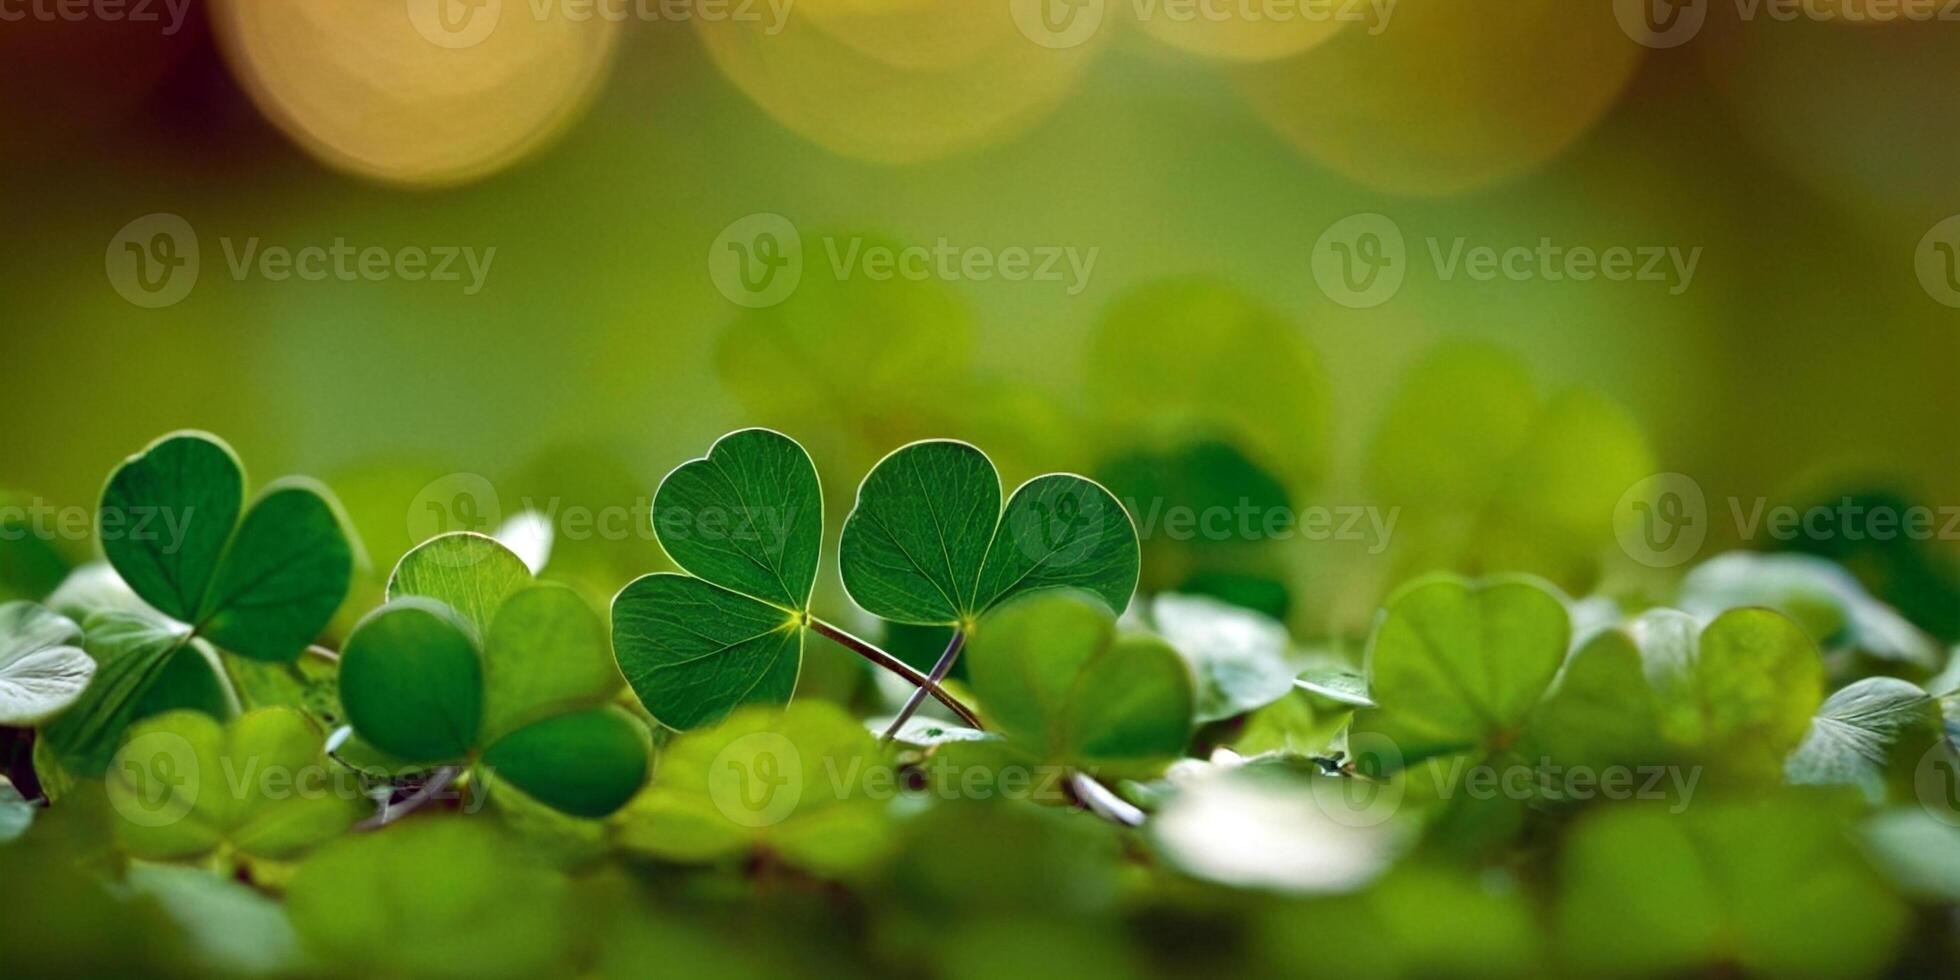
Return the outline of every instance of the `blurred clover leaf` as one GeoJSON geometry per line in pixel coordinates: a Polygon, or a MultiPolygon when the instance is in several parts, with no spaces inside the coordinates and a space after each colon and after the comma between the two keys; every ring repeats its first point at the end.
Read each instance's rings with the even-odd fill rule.
{"type": "Polygon", "coordinates": [[[36,528],[31,517],[33,500],[26,495],[0,489],[0,601],[22,600],[41,601],[55,589],[72,568],[69,558],[51,537],[48,528],[36,528]]]}
{"type": "Polygon", "coordinates": [[[324,735],[301,711],[285,708],[269,708],[247,713],[225,725],[198,711],[171,711],[132,725],[108,772],[108,794],[119,816],[116,837],[132,855],[159,860],[192,860],[216,853],[225,860],[235,853],[263,859],[285,859],[345,831],[371,809],[355,783],[338,781],[322,749],[324,735]]]}
{"type": "Polygon", "coordinates": [[[368,745],[407,764],[478,765],[549,806],[576,816],[601,817],[623,805],[645,783],[650,745],[643,725],[610,702],[620,686],[599,616],[569,587],[534,583],[519,558],[487,537],[461,532],[433,539],[403,557],[388,585],[389,603],[363,619],[346,641],[339,673],[340,701],[355,732],[368,745]]]}
{"type": "Polygon", "coordinates": [[[1788,794],[1747,802],[1699,801],[1679,812],[1642,806],[1604,808],[1576,827],[1566,842],[1560,870],[1559,939],[1570,969],[1577,974],[1672,976],[1728,969],[1752,975],[1788,977],[1878,976],[1891,962],[1894,948],[1909,926],[1907,910],[1844,838],[1837,807],[1827,799],[1788,794]]]}
{"type": "Polygon", "coordinates": [[[1367,462],[1367,484],[1382,505],[1406,508],[1405,530],[1397,539],[1400,568],[1448,568],[1473,575],[1502,570],[1537,573],[1572,591],[1587,591],[1598,576],[1598,551],[1614,541],[1612,517],[1616,503],[1627,488],[1655,471],[1645,434],[1623,409],[1590,392],[1571,390],[1540,398],[1522,361],[1507,352],[1478,345],[1446,345],[1413,368],[1390,403],[1374,435],[1367,462]]]}
{"type": "Polygon", "coordinates": [[[1285,579],[1284,552],[1264,523],[1280,515],[1296,520],[1292,497],[1280,479],[1248,458],[1236,444],[1217,438],[1196,437],[1174,441],[1171,445],[1132,447],[1102,460],[1094,476],[1134,510],[1134,518],[1153,533],[1144,535],[1141,591],[1152,594],[1170,591],[1207,594],[1283,619],[1291,602],[1285,579]],[[1195,523],[1215,514],[1255,516],[1234,518],[1261,522],[1231,533],[1209,532],[1195,523]]]}
{"type": "Polygon", "coordinates": [[[264,976],[289,974],[311,964],[301,952],[300,943],[279,901],[237,881],[201,868],[132,862],[124,881],[135,895],[155,900],[183,932],[187,945],[207,971],[228,976],[264,976]]]}
{"type": "Polygon", "coordinates": [[[749,428],[718,439],[705,457],[683,464],[666,476],[654,496],[652,522],[663,549],[686,574],[656,573],[631,582],[613,602],[613,646],[622,672],[650,714],[664,726],[684,731],[712,724],[742,705],[787,703],[796,686],[823,535],[823,495],[814,465],[802,447],[784,434],[749,428]]]}
{"type": "Polygon", "coordinates": [[[1276,702],[1295,691],[1297,669],[1292,660],[1291,637],[1283,624],[1262,615],[1206,596],[1158,595],[1147,604],[1147,624],[1187,660],[1197,681],[1197,702],[1193,720],[1201,724],[1233,718],[1276,702]]]}
{"type": "MultiPolygon", "coordinates": [[[[958,630],[928,676],[935,685],[948,674],[967,636],[984,613],[1016,596],[1044,589],[1069,588],[1094,596],[1115,615],[1127,607],[1138,583],[1141,558],[1135,526],[1122,506],[1101,484],[1069,474],[1042,475],[1018,487],[1002,506],[1002,485],[992,461],[975,446],[951,440],[930,440],[901,447],[879,462],[863,480],[840,540],[840,570],[846,590],[859,607],[889,622],[952,627],[958,630]]],[[[899,711],[893,730],[903,725],[925,696],[922,689],[899,711]]]]}
{"type": "Polygon", "coordinates": [[[1006,604],[986,617],[974,632],[971,672],[975,691],[1014,749],[1039,762],[1119,775],[1153,775],[1184,751],[1192,732],[1194,695],[1190,668],[1171,646],[1155,635],[1118,632],[1115,618],[1097,596],[1071,590],[1039,592],[1006,604]]]}
{"type": "Polygon", "coordinates": [[[0,603],[0,726],[29,727],[39,724],[71,705],[84,691],[95,671],[95,664],[81,648],[82,630],[73,621],[27,601],[0,603]]]}
{"type": "Polygon", "coordinates": [[[1803,740],[1785,760],[1785,777],[1792,784],[1857,786],[1874,802],[1883,802],[1887,794],[1887,775],[1902,764],[1904,782],[1910,786],[1912,765],[1939,744],[1943,720],[1938,702],[1917,685],[1895,678],[1875,677],[1854,682],[1825,699],[1812,719],[1803,740]]]}
{"type": "Polygon", "coordinates": [[[1306,342],[1299,326],[1229,285],[1201,278],[1176,278],[1148,284],[1121,297],[1098,324],[1092,341],[1087,387],[1101,413],[1101,425],[1109,444],[1123,446],[1172,444],[1198,436],[1222,437],[1231,444],[1245,447],[1259,467],[1281,476],[1296,492],[1317,484],[1322,477],[1331,426],[1330,387],[1318,355],[1306,342]]]}
{"type": "Polygon", "coordinates": [[[290,886],[287,905],[292,924],[308,948],[328,962],[353,974],[471,979],[538,977],[558,970],[570,938],[571,920],[566,877],[526,854],[492,823],[447,817],[409,821],[380,833],[349,835],[316,851],[301,865],[290,886]]]}
{"type": "Polygon", "coordinates": [[[888,804],[902,788],[893,758],[860,723],[834,704],[803,700],[784,708],[757,705],[741,708],[713,728],[684,734],[664,752],[659,781],[615,816],[616,838],[623,847],[670,861],[693,864],[722,862],[763,850],[794,865],[828,876],[851,876],[866,869],[888,854],[894,843],[888,804]]]}
{"type": "Polygon", "coordinates": [[[274,482],[246,507],[244,469],[228,446],[208,434],[188,432],[164,436],[112,472],[100,506],[99,531],[105,556],[129,587],[148,604],[225,650],[244,657],[273,661],[291,661],[322,631],[347,593],[355,560],[337,506],[323,486],[296,477],[274,482]]]}
{"type": "Polygon", "coordinates": [[[1808,555],[1736,552],[1722,555],[1696,566],[1682,581],[1679,601],[1681,609],[1708,618],[1735,607],[1758,606],[1773,608],[1802,624],[1824,651],[1834,674],[1855,676],[1860,666],[1853,658],[1861,655],[1871,662],[1911,671],[1921,679],[1945,663],[1945,652],[1939,643],[1890,607],[1871,596],[1849,572],[1829,560],[1808,555]]]}
{"type": "Polygon", "coordinates": [[[1148,826],[1153,843],[1172,863],[1193,876],[1233,886],[1303,894],[1354,892],[1385,871],[1400,849],[1400,830],[1385,820],[1351,820],[1343,810],[1322,804],[1321,796],[1345,792],[1336,777],[1294,772],[1283,766],[1254,764],[1229,767],[1210,767],[1174,782],[1175,790],[1148,826]]]}

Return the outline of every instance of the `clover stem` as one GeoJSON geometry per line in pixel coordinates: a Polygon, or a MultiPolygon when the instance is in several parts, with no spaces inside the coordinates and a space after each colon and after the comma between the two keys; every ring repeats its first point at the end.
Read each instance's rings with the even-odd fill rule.
{"type": "Polygon", "coordinates": [[[845,647],[879,667],[895,674],[935,698],[960,717],[963,723],[976,729],[984,727],[975,712],[943,689],[938,683],[892,655],[865,641],[818,618],[812,617],[808,621],[810,628],[819,634],[845,647]]]}
{"type": "Polygon", "coordinates": [[[458,766],[445,766],[434,771],[425,782],[399,804],[391,805],[384,801],[382,812],[358,825],[358,829],[367,830],[381,829],[405,816],[441,795],[463,770],[458,766]]]}
{"type": "Polygon", "coordinates": [[[1145,820],[1145,813],[1084,772],[1076,771],[1069,775],[1069,786],[1079,802],[1094,814],[1114,823],[1132,828],[1141,826],[1145,820]]]}
{"type": "MultiPolygon", "coordinates": [[[[945,650],[933,666],[928,676],[932,690],[937,690],[956,660],[964,643],[965,631],[956,628],[945,650]]],[[[894,739],[921,705],[928,691],[927,687],[920,687],[911,694],[883,736],[883,740],[888,742],[894,739]]]]}

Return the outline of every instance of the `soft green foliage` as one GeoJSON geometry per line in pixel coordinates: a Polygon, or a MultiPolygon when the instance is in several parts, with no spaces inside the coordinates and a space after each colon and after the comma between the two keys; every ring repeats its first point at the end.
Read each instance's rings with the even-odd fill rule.
{"type": "Polygon", "coordinates": [[[1166,594],[1155,597],[1148,606],[1148,624],[1188,661],[1196,679],[1197,697],[1194,719],[1201,724],[1240,716],[1282,699],[1294,690],[1297,671],[1290,648],[1291,639],[1283,625],[1254,612],[1207,597],[1166,594]]]}
{"type": "MultiPolygon", "coordinates": [[[[1872,597],[1846,570],[1828,561],[1806,555],[1733,553],[1717,557],[1696,567],[1684,579],[1679,592],[1682,609],[1709,617],[1731,608],[1755,605],[1776,609],[1803,625],[1821,648],[1843,660],[1855,653],[1922,674],[1934,670],[1943,662],[1943,651],[1939,643],[1888,606],[1872,597]]],[[[1845,664],[1839,672],[1848,672],[1853,665],[1845,664]]]]}
{"type": "Polygon", "coordinates": [[[1193,723],[1193,691],[1190,670],[1171,646],[1154,636],[1118,632],[1114,618],[1095,597],[1065,591],[1035,594],[1006,605],[983,620],[973,636],[971,668],[975,692],[1015,746],[1038,761],[1124,771],[1157,767],[1183,750],[1193,723]]]}
{"type": "Polygon", "coordinates": [[[656,493],[652,521],[664,549],[688,575],[655,574],[630,583],[613,602],[613,644],[622,672],[648,711],[663,724],[683,731],[709,725],[745,703],[785,703],[794,690],[801,665],[804,629],[821,544],[823,501],[815,468],[801,446],[780,433],[752,428],[723,437],[702,457],[672,471],[656,493]]]}
{"type": "Polygon", "coordinates": [[[322,733],[299,711],[287,708],[267,708],[242,715],[226,726],[196,711],[168,711],[132,726],[108,773],[108,792],[120,818],[116,830],[118,841],[134,855],[161,860],[187,860],[218,852],[276,859],[289,857],[344,832],[368,810],[357,788],[336,776],[322,752],[322,733]]]}
{"type": "Polygon", "coordinates": [[[95,670],[95,662],[81,649],[82,631],[73,621],[26,601],[0,603],[0,725],[25,727],[38,724],[72,704],[86,688],[95,670]]]}
{"type": "Polygon", "coordinates": [[[1628,807],[1602,812],[1574,830],[1561,861],[1560,941],[1573,966],[1588,974],[1659,976],[1729,964],[1755,975],[1798,977],[1858,977],[1878,974],[1907,925],[1905,909],[1845,842],[1832,801],[1791,795],[1744,803],[1700,803],[1675,815],[1656,808],[1628,807]]]}
{"type": "Polygon", "coordinates": [[[310,964],[280,903],[245,885],[194,868],[140,863],[131,866],[126,882],[136,894],[153,899],[171,915],[202,962],[225,973],[246,976],[276,975],[310,964]]]}
{"type": "Polygon", "coordinates": [[[1724,613],[1697,633],[1694,622],[1679,614],[1653,613],[1633,624],[1649,680],[1660,693],[1662,732],[1674,743],[1689,747],[1714,764],[1748,778],[1772,782],[1781,774],[1785,755],[1801,741],[1824,694],[1824,670],[1814,644],[1795,622],[1771,610],[1744,608],[1724,613]]]}
{"type": "Polygon", "coordinates": [[[321,486],[291,479],[272,483],[246,508],[243,468],[228,446],[203,433],[181,433],[163,437],[112,473],[103,496],[100,518],[104,554],[135,593],[166,616],[192,625],[221,648],[248,658],[280,661],[293,659],[325,626],[347,593],[354,559],[336,506],[321,486]]]}
{"type": "Polygon", "coordinates": [[[1347,892],[1361,888],[1389,867],[1401,844],[1400,828],[1386,821],[1386,807],[1377,819],[1355,819],[1364,813],[1343,798],[1353,789],[1340,777],[1296,773],[1281,765],[1212,766],[1174,781],[1174,791],[1149,824],[1153,842],[1164,856],[1188,874],[1229,885],[1302,894],[1347,892]]]}
{"type": "Polygon", "coordinates": [[[451,978],[513,978],[541,975],[562,955],[570,928],[566,878],[529,858],[493,825],[457,818],[423,820],[380,834],[348,836],[318,851],[303,864],[292,881],[287,900],[293,926],[310,947],[330,963],[354,973],[451,978]]]}
{"type": "Polygon", "coordinates": [[[940,440],[909,444],[886,457],[865,478],[840,540],[840,564],[845,586],[859,606],[884,619],[909,624],[971,626],[986,610],[1019,594],[1046,588],[1075,588],[1095,595],[1117,613],[1125,609],[1138,580],[1139,560],[1135,528],[1119,502],[1098,484],[1080,477],[1053,474],[1027,482],[1010,495],[1003,510],[1001,484],[993,464],[981,450],[964,443],[940,440]]]}
{"type": "Polygon", "coordinates": [[[808,701],[781,710],[761,705],[743,708],[713,728],[683,735],[664,753],[659,781],[613,818],[622,847],[682,863],[722,862],[762,850],[817,873],[835,876],[857,874],[888,854],[894,843],[886,809],[900,789],[890,754],[879,747],[864,726],[833,705],[808,701]]]}
{"type": "Polygon", "coordinates": [[[24,507],[18,510],[12,509],[28,502],[27,496],[0,489],[0,602],[20,600],[41,601],[58,586],[71,569],[70,557],[42,531],[33,528],[24,507]]]}
{"type": "Polygon", "coordinates": [[[647,779],[649,743],[643,725],[610,703],[622,684],[603,642],[604,624],[580,596],[559,585],[522,583],[531,575],[516,558],[489,538],[460,534],[437,538],[405,556],[390,586],[392,601],[363,620],[349,636],[340,669],[340,700],[354,729],[367,744],[401,762],[415,764],[479,764],[538,801],[575,816],[601,817],[623,806],[647,779]],[[470,612],[467,618],[445,601],[461,602],[470,612]]]}

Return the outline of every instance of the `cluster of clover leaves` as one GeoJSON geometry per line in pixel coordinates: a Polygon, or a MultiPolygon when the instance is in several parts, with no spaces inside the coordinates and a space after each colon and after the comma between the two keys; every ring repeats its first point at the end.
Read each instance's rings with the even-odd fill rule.
{"type": "Polygon", "coordinates": [[[347,829],[373,808],[358,798],[198,792],[184,774],[330,766],[359,775],[374,798],[464,781],[521,795],[574,818],[615,813],[647,785],[653,744],[645,719],[681,733],[714,725],[745,706],[786,704],[797,686],[806,634],[814,630],[912,683],[918,692],[890,727],[895,734],[927,695],[941,700],[967,727],[981,729],[980,716],[940,684],[985,617],[991,653],[974,667],[974,686],[1016,749],[1070,765],[1177,756],[1192,730],[1193,684],[1176,652],[1159,639],[1119,633],[1115,621],[1136,590],[1140,558],[1136,529],[1118,500],[1092,480],[1063,474],[1038,477],[1005,496],[994,465],[977,447],[954,441],[922,441],[892,452],[867,475],[841,535],[842,585],[863,610],[888,622],[952,628],[952,642],[930,673],[922,673],[811,611],[825,527],[822,491],[812,458],[787,435],[753,428],[730,434],[661,482],[651,511],[657,538],[681,573],[653,573],[629,584],[613,601],[611,629],[574,589],[538,579],[520,558],[491,537],[461,532],[427,540],[403,557],[386,582],[386,602],[354,625],[338,654],[313,645],[347,597],[359,556],[340,508],[326,488],[297,478],[277,481],[247,504],[243,466],[223,442],[200,432],[169,434],[112,473],[98,512],[105,573],[59,590],[46,606],[23,602],[0,606],[0,725],[39,728],[35,765],[47,785],[104,777],[113,798],[169,817],[126,822],[120,835],[133,852],[165,860],[231,853],[276,860],[347,829]]]}

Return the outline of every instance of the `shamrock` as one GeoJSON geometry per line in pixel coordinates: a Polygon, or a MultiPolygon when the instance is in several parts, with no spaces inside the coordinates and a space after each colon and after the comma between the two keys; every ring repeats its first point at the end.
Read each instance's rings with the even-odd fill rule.
{"type": "Polygon", "coordinates": [[[339,677],[341,703],[355,732],[370,746],[409,764],[475,766],[482,776],[505,782],[555,809],[581,817],[604,817],[625,803],[646,782],[649,742],[643,726],[611,701],[621,682],[606,649],[604,625],[582,598],[563,585],[536,583],[520,558],[489,537],[459,532],[430,540],[404,557],[388,581],[388,603],[362,620],[346,641],[339,677]]]}

